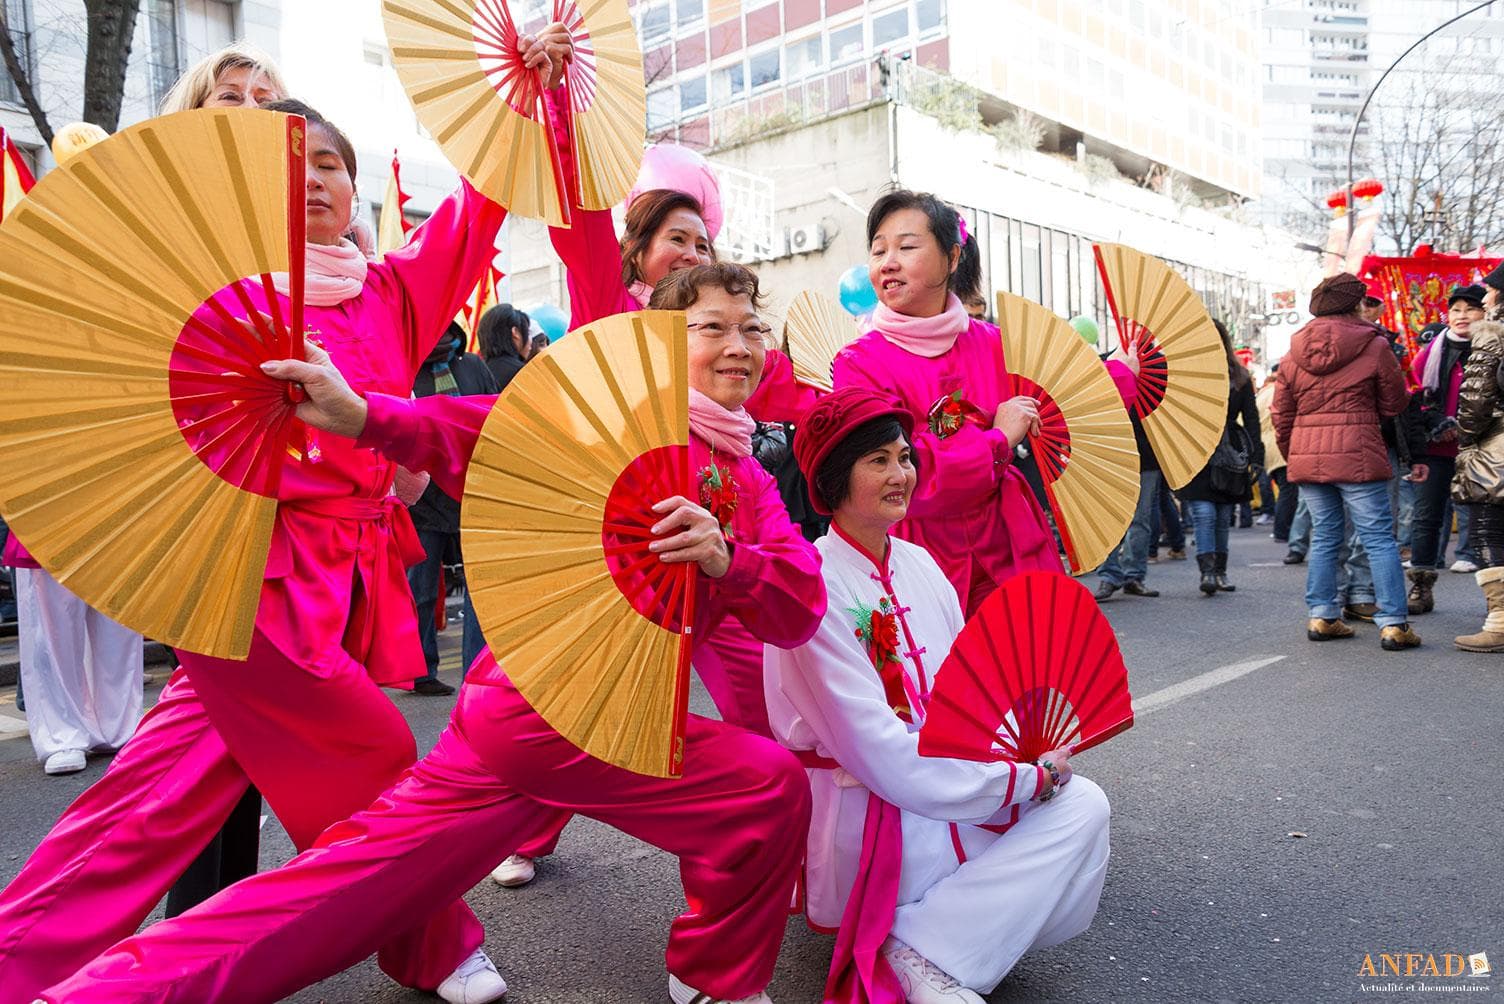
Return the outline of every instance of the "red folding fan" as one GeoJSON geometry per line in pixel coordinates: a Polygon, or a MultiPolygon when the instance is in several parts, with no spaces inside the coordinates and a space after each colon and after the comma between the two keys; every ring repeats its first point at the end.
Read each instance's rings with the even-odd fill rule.
{"type": "Polygon", "coordinates": [[[962,630],[938,672],[926,722],[920,731],[920,754],[985,762],[1001,761],[1032,762],[1051,750],[1067,747],[1079,753],[1131,727],[1133,716],[1126,669],[1113,631],[1087,588],[1058,573],[1030,572],[1011,579],[986,600],[962,630]]]}

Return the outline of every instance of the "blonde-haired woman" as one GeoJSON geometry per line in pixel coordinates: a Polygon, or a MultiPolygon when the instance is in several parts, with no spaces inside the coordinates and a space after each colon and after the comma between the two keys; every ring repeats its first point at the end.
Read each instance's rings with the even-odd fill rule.
{"type": "Polygon", "coordinates": [[[179,78],[162,102],[160,113],[164,115],[199,108],[257,106],[287,98],[289,91],[277,66],[266,53],[244,41],[237,41],[205,57],[179,78]]]}

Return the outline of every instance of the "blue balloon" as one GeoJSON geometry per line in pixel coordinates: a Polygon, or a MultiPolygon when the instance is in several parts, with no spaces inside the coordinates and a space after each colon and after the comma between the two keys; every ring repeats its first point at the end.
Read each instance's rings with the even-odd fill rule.
{"type": "Polygon", "coordinates": [[[528,309],[525,312],[542,330],[548,336],[550,344],[555,343],[564,337],[567,332],[569,318],[562,309],[552,303],[547,303],[528,309]]]}
{"type": "Polygon", "coordinates": [[[865,266],[856,265],[844,272],[839,279],[838,294],[840,305],[853,316],[860,316],[871,312],[878,305],[878,296],[865,266]]]}

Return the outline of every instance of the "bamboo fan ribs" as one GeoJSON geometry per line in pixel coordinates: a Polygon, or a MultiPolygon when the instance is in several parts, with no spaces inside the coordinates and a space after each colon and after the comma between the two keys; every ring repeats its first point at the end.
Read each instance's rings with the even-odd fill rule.
{"type": "Polygon", "coordinates": [[[261,374],[259,362],[302,355],[305,121],[300,117],[237,109],[187,112],[150,120],[83,151],[46,176],[0,228],[0,369],[7,391],[0,399],[0,512],[41,565],[82,599],[123,624],[184,650],[237,659],[248,652],[285,459],[301,442],[301,427],[292,416],[289,386],[261,374]],[[290,271],[291,300],[278,300],[271,273],[290,271]]]}
{"type": "Polygon", "coordinates": [[[988,597],[960,633],[937,674],[926,721],[920,730],[919,753],[984,762],[1002,761],[1033,762],[1049,751],[1068,747],[1079,753],[1133,726],[1133,713],[1126,668],[1112,630],[1089,591],[1078,582],[1055,573],[1033,572],[1014,577],[988,597]]]}
{"type": "Polygon", "coordinates": [[[834,301],[816,292],[807,290],[797,295],[791,303],[785,323],[784,340],[796,380],[827,392],[833,389],[832,365],[837,352],[860,337],[861,333],[854,319],[834,301]]]}
{"type": "Polygon", "coordinates": [[[1040,305],[1005,292],[998,294],[998,317],[1011,393],[1039,399],[1042,435],[1030,437],[1030,448],[1036,459],[1073,574],[1080,574],[1097,567],[1119,543],[1132,520],[1139,494],[1139,459],[1132,428],[1117,388],[1094,352],[1062,319],[1040,305]]]}
{"type": "Polygon", "coordinates": [[[1203,468],[1220,440],[1224,429],[1229,390],[1227,363],[1221,340],[1199,295],[1163,261],[1123,245],[1099,244],[1095,246],[1096,259],[1122,344],[1137,352],[1141,365],[1135,410],[1170,488],[1182,488],[1203,468]]]}
{"type": "Polygon", "coordinates": [[[644,774],[667,777],[681,774],[688,697],[689,629],[693,621],[694,565],[662,563],[650,550],[655,502],[676,495],[692,497],[688,439],[687,339],[683,313],[648,311],[604,318],[548,348],[511,381],[486,422],[468,469],[461,524],[467,574],[477,615],[498,662],[528,701],[557,732],[598,759],[644,774]]]}
{"type": "Polygon", "coordinates": [[[607,210],[628,195],[641,163],[646,131],[646,100],[641,53],[626,0],[553,0],[550,20],[563,23],[574,38],[574,58],[565,71],[559,112],[566,121],[576,171],[568,172],[546,110],[541,75],[525,66],[518,52],[519,38],[546,27],[520,20],[518,0],[383,0],[384,19],[394,65],[423,125],[430,131],[450,162],[482,192],[516,214],[568,227],[572,208],[607,210]]]}

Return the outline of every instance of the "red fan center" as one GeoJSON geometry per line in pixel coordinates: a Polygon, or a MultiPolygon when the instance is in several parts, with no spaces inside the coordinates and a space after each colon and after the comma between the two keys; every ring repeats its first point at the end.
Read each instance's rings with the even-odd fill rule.
{"type": "MultiPolygon", "coordinates": [[[[490,84],[515,112],[529,118],[538,118],[542,83],[540,75],[526,67],[518,50],[520,37],[543,29],[542,23],[519,27],[506,0],[481,0],[475,7],[472,23],[472,38],[482,70],[490,84]]],[[[572,106],[578,112],[590,107],[595,97],[597,76],[596,53],[576,0],[553,0],[552,20],[565,24],[573,37],[574,59],[567,72],[568,89],[572,106]]]]}
{"type": "Polygon", "coordinates": [[[269,377],[260,370],[260,362],[289,358],[293,353],[291,332],[278,297],[270,293],[271,277],[240,281],[215,294],[191,316],[180,332],[168,365],[170,402],[180,432],[191,451],[220,478],[245,491],[276,499],[281,476],[289,451],[301,451],[304,429],[294,415],[289,395],[291,384],[269,377]],[[247,285],[256,281],[268,290],[264,319],[260,303],[252,300],[247,285]]]}
{"type": "Polygon", "coordinates": [[[1015,395],[1033,397],[1039,402],[1041,433],[1038,437],[1031,437],[1031,443],[1043,477],[1048,483],[1059,479],[1068,465],[1071,454],[1071,437],[1065,417],[1059,406],[1044,388],[1028,378],[1010,374],[1015,395]]]}
{"type": "Polygon", "coordinates": [[[1140,368],[1137,380],[1137,398],[1134,408],[1136,416],[1142,419],[1155,412],[1165,398],[1168,380],[1168,366],[1165,354],[1152,333],[1137,321],[1124,320],[1125,336],[1135,346],[1140,368]]]}
{"type": "Polygon", "coordinates": [[[687,624],[686,607],[690,597],[690,565],[686,563],[665,564],[648,546],[657,537],[651,529],[663,516],[653,512],[652,505],[675,495],[686,495],[689,478],[689,447],[674,445],[652,449],[638,456],[619,474],[607,498],[602,531],[602,544],[608,569],[621,593],[638,613],[672,633],[682,633],[687,624]]]}

